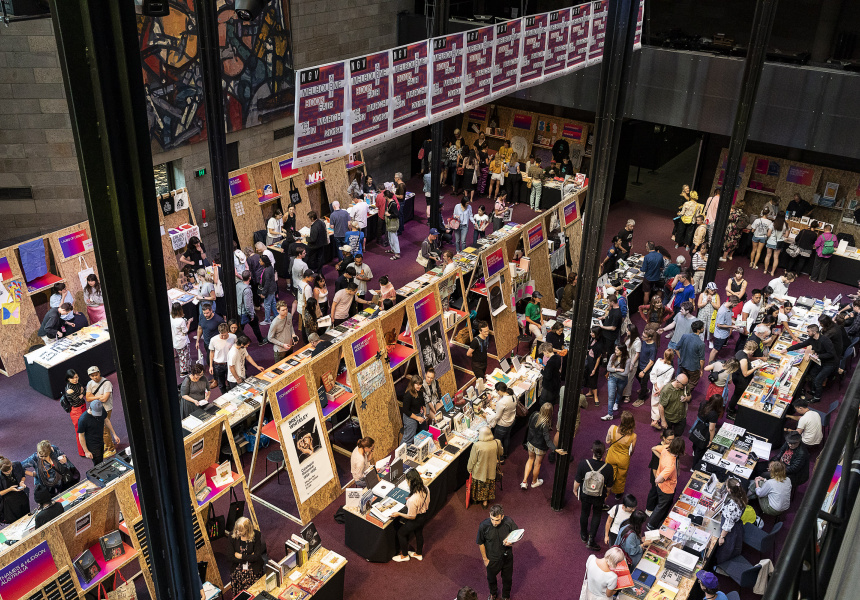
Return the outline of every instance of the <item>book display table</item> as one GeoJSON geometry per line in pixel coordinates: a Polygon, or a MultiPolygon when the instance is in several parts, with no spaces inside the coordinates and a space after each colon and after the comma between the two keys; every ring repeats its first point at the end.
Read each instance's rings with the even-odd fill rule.
{"type": "MultiPolygon", "coordinates": [[[[321,567],[326,567],[334,571],[322,583],[310,597],[316,600],[343,600],[344,594],[345,573],[347,562],[343,557],[336,555],[339,561],[335,563],[325,560],[330,553],[326,548],[320,547],[308,560],[303,566],[293,568],[280,585],[267,593],[276,598],[288,598],[284,593],[292,586],[299,588],[305,577],[314,573],[321,567]],[[331,564],[336,564],[332,569],[331,564]]],[[[250,587],[247,591],[257,597],[266,590],[266,578],[262,577],[250,587]]]]}

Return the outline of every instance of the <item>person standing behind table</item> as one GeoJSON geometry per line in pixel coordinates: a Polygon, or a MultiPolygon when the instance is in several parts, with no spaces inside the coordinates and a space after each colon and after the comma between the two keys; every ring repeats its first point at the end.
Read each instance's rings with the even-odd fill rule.
{"type": "Polygon", "coordinates": [[[815,255],[810,280],[820,283],[826,282],[830,259],[835,252],[839,242],[837,238],[832,232],[832,226],[828,223],[824,228],[824,232],[817,238],[814,244],[815,255]]]}
{"type": "Polygon", "coordinates": [[[42,339],[46,345],[51,345],[59,338],[63,336],[61,329],[64,321],[73,319],[73,308],[71,304],[63,303],[57,308],[52,308],[48,310],[41,324],[38,334],[42,339]]]}
{"type": "Polygon", "coordinates": [[[340,247],[344,245],[346,234],[349,228],[350,218],[349,213],[345,210],[341,209],[339,201],[333,201],[331,204],[332,211],[328,218],[333,230],[333,235],[339,258],[342,258],[340,247]]]}
{"type": "Polygon", "coordinates": [[[559,305],[559,312],[564,313],[572,309],[574,304],[575,299],[577,279],[578,277],[577,273],[570,273],[567,278],[567,282],[563,289],[559,305]]]}
{"type": "Polygon", "coordinates": [[[708,396],[706,400],[700,403],[697,414],[697,419],[690,429],[689,435],[693,448],[693,469],[695,470],[715,436],[717,424],[723,412],[723,397],[721,393],[708,396]]]}
{"type": "Polygon", "coordinates": [[[364,437],[359,439],[351,455],[351,473],[354,481],[353,487],[365,488],[365,473],[373,464],[371,457],[374,449],[375,441],[372,437],[364,437]]]}
{"type": "MultiPolygon", "coordinates": [[[[113,394],[112,383],[108,380],[103,378],[97,366],[90,366],[87,371],[90,381],[86,387],[86,401],[90,403],[97,399],[102,403],[106,416],[106,421],[109,421],[112,413],[113,404],[112,392],[113,394]]],[[[116,451],[111,433],[105,426],[103,433],[103,439],[104,455],[106,458],[114,455],[116,451]]]]}
{"type": "Polygon", "coordinates": [[[673,429],[676,436],[681,436],[686,428],[686,419],[688,404],[691,398],[691,394],[688,390],[688,382],[686,374],[679,373],[670,383],[662,388],[658,410],[660,414],[660,427],[673,429]]]}
{"type": "Polygon", "coordinates": [[[49,489],[43,486],[38,486],[34,491],[34,499],[37,505],[34,523],[36,529],[40,528],[64,513],[64,507],[62,503],[53,501],[53,495],[49,489]]]}
{"type": "Polygon", "coordinates": [[[228,387],[231,389],[244,381],[246,377],[245,368],[245,362],[246,360],[260,372],[264,371],[253,359],[247,352],[247,348],[251,341],[245,335],[240,335],[233,346],[228,353],[227,361],[228,373],[227,377],[228,387]]]}
{"type": "Polygon", "coordinates": [[[236,520],[232,533],[229,538],[231,552],[228,555],[228,560],[232,564],[231,573],[231,584],[233,593],[235,594],[250,587],[263,576],[263,555],[265,547],[260,531],[254,529],[251,521],[244,516],[236,520]]]}
{"type": "Polygon", "coordinates": [[[203,348],[201,352],[203,356],[207,356],[210,343],[212,339],[218,335],[219,325],[224,322],[224,319],[215,313],[211,303],[203,303],[202,313],[203,317],[199,320],[197,330],[197,340],[203,341],[203,348]]]}
{"type": "Polygon", "coordinates": [[[746,493],[736,478],[730,477],[725,484],[728,490],[728,494],[725,499],[720,512],[721,524],[721,531],[715,554],[714,564],[719,565],[741,555],[743,547],[744,530],[741,518],[748,502],[746,493]]]}
{"type": "Polygon", "coordinates": [[[478,331],[478,335],[474,337],[470,343],[467,351],[467,355],[471,360],[471,370],[477,379],[486,379],[487,361],[487,356],[489,341],[489,326],[487,322],[479,320],[475,323],[475,327],[478,331]]]}
{"type": "Polygon", "coordinates": [[[805,347],[805,357],[811,359],[808,364],[807,381],[812,381],[813,396],[812,403],[820,402],[823,391],[823,383],[836,369],[839,358],[836,354],[832,341],[821,333],[818,325],[810,324],[807,328],[808,337],[805,341],[793,344],[786,350],[790,352],[805,347]],[[818,362],[811,358],[816,357],[818,362]]]}
{"type": "Polygon", "coordinates": [[[281,208],[277,207],[274,211],[272,217],[268,219],[267,224],[266,245],[270,246],[281,241],[283,238],[283,212],[281,208]]]}
{"type": "Polygon", "coordinates": [[[199,407],[206,406],[208,403],[210,394],[209,383],[204,374],[203,366],[199,364],[194,364],[191,368],[190,372],[183,380],[180,387],[181,409],[181,415],[183,419],[187,417],[195,410],[199,407]]]}
{"type": "Polygon", "coordinates": [[[485,508],[488,502],[496,499],[495,484],[498,465],[503,456],[503,446],[501,441],[495,438],[489,427],[480,427],[478,434],[478,441],[472,445],[467,465],[467,470],[470,474],[471,479],[470,496],[473,503],[481,502],[485,508]]]}
{"type": "Polygon", "coordinates": [[[677,484],[680,457],[685,453],[685,440],[679,436],[673,439],[665,449],[661,452],[654,484],[654,492],[657,498],[656,504],[647,524],[647,530],[659,529],[668,515],[672,505],[677,484]]]}
{"type": "Polygon", "coordinates": [[[0,456],[0,522],[13,523],[29,513],[29,490],[26,485],[24,468],[20,462],[12,462],[7,458],[0,456]]]}
{"type": "Polygon", "coordinates": [[[95,274],[88,274],[86,281],[86,286],[83,291],[84,299],[87,309],[87,315],[91,324],[94,324],[106,318],[103,298],[101,286],[97,277],[95,274]]]}
{"type": "Polygon", "coordinates": [[[496,413],[498,417],[493,432],[494,437],[502,443],[502,454],[501,458],[502,462],[507,458],[509,451],[511,432],[516,416],[516,402],[507,385],[502,382],[495,383],[495,389],[500,396],[496,403],[496,413]]]}
{"type": "Polygon", "coordinates": [[[279,362],[288,356],[291,347],[298,342],[298,337],[294,331],[292,315],[289,311],[289,305],[283,301],[279,301],[276,306],[278,315],[271,323],[268,333],[268,339],[273,345],[275,363],[279,362]]]}
{"type": "Polygon", "coordinates": [[[64,317],[60,331],[63,337],[68,337],[88,326],[87,318],[81,313],[77,312],[73,310],[64,317]]]}
{"type": "Polygon", "coordinates": [[[316,272],[320,272],[324,263],[324,255],[328,242],[327,228],[325,222],[321,219],[316,211],[311,211],[306,214],[311,223],[309,234],[307,238],[308,256],[307,261],[309,268],[316,272]]]}
{"type": "Polygon", "coordinates": [[[412,443],[416,434],[426,421],[425,410],[423,401],[421,397],[421,390],[423,383],[419,376],[412,376],[409,380],[408,386],[401,399],[401,412],[403,424],[402,431],[403,435],[401,443],[408,445],[412,443]]]}
{"type": "Polygon", "coordinates": [[[708,363],[713,362],[719,353],[726,344],[734,329],[733,318],[733,313],[738,301],[737,296],[728,296],[727,298],[717,310],[716,315],[714,331],[710,341],[710,345],[711,351],[708,359],[708,363]]]}
{"type": "Polygon", "coordinates": [[[499,600],[497,577],[501,573],[502,585],[502,600],[509,600],[511,593],[514,562],[511,543],[506,541],[507,537],[519,527],[510,517],[505,516],[503,507],[499,504],[495,504],[490,508],[489,517],[479,524],[476,542],[479,546],[483,562],[485,566],[491,600],[499,600]]]}
{"type": "Polygon", "coordinates": [[[606,454],[606,462],[613,467],[614,483],[610,488],[618,500],[624,495],[626,484],[626,479],[630,464],[632,453],[634,452],[638,437],[635,431],[635,420],[633,414],[628,411],[624,411],[621,416],[621,423],[617,426],[610,426],[606,436],[606,442],[608,450],[606,454]]]}
{"type": "Polygon", "coordinates": [[[671,336],[666,337],[671,339],[668,345],[668,349],[676,349],[681,340],[684,335],[691,332],[693,322],[697,320],[693,313],[695,309],[692,301],[685,301],[680,306],[679,312],[675,316],[670,324],[657,330],[658,335],[669,331],[673,332],[671,336]]]}
{"type": "Polygon", "coordinates": [[[541,463],[545,454],[550,451],[560,454],[567,454],[565,450],[556,447],[558,431],[554,436],[550,434],[553,411],[552,403],[543,403],[538,412],[533,412],[529,419],[526,437],[526,445],[529,456],[525,466],[524,478],[519,487],[524,490],[528,488],[528,480],[530,473],[532,477],[531,487],[535,488],[541,486],[545,480],[539,478],[541,463]]]}
{"type": "Polygon", "coordinates": [[[65,282],[58,282],[52,286],[52,295],[50,296],[49,303],[50,308],[58,308],[62,303],[74,304],[74,299],[71,293],[67,288],[65,282]]]}
{"type": "Polygon", "coordinates": [[[186,252],[179,256],[179,265],[180,269],[184,269],[186,265],[191,266],[195,271],[200,268],[204,268],[211,265],[210,261],[207,257],[204,245],[198,237],[194,236],[188,240],[186,252]]]}
{"type": "Polygon", "coordinates": [[[111,445],[120,444],[120,438],[116,434],[109,417],[100,401],[95,400],[90,403],[87,411],[81,417],[78,424],[78,439],[84,449],[86,457],[92,459],[94,466],[98,466],[108,456],[105,450],[104,439],[105,434],[110,435],[111,445]]]}
{"type": "Polygon", "coordinates": [[[454,261],[454,253],[450,250],[445,250],[442,254],[442,260],[444,267],[442,275],[443,277],[457,270],[458,266],[454,261]]]}
{"type": "Polygon", "coordinates": [[[244,331],[244,326],[249,324],[258,341],[259,347],[268,344],[260,329],[260,324],[254,309],[253,300],[253,296],[250,283],[251,281],[251,274],[249,270],[242,273],[242,280],[236,283],[236,291],[238,302],[238,309],[241,325],[240,329],[244,331]]]}
{"type": "Polygon", "coordinates": [[[769,478],[757,477],[750,483],[747,493],[748,501],[757,498],[763,513],[777,517],[789,509],[792,487],[791,480],[787,479],[785,465],[778,461],[773,461],[768,464],[769,478]]]}
{"type": "Polygon", "coordinates": [[[65,490],[62,479],[62,475],[73,466],[64,453],[56,446],[46,439],[37,444],[37,451],[21,463],[26,475],[34,478],[34,487],[43,486],[49,489],[52,495],[65,490]]]}
{"type": "Polygon", "coordinates": [[[796,279],[796,274],[790,271],[786,271],[782,276],[772,279],[767,285],[773,290],[772,297],[782,300],[785,299],[788,294],[789,287],[796,279]]]}
{"type": "Polygon", "coordinates": [[[699,320],[695,320],[691,325],[691,332],[684,335],[679,342],[676,349],[679,355],[679,365],[681,372],[685,374],[689,382],[689,389],[692,391],[698,383],[705,365],[705,345],[701,338],[704,331],[704,326],[703,322],[699,320]]]}
{"type": "Polygon", "coordinates": [[[642,268],[644,278],[643,281],[643,305],[648,305],[652,293],[659,294],[662,288],[663,257],[657,250],[653,241],[646,242],[646,253],[643,259],[642,268]]]}
{"type": "Polygon", "coordinates": [[[185,376],[189,371],[191,361],[190,356],[188,333],[188,323],[184,316],[182,306],[177,302],[173,302],[171,310],[171,328],[173,347],[178,357],[180,372],[180,376],[185,376]]]}
{"type": "Polygon", "coordinates": [[[236,334],[230,333],[228,324],[221,322],[218,327],[218,335],[211,339],[208,346],[209,350],[209,373],[214,376],[223,395],[228,391],[227,381],[228,369],[227,365],[229,352],[235,343],[237,338],[236,334]]]}
{"type": "Polygon", "coordinates": [[[614,483],[613,467],[602,460],[606,450],[604,444],[599,440],[595,440],[592,445],[592,457],[584,459],[579,463],[572,491],[581,504],[580,515],[580,537],[591,551],[600,551],[601,547],[596,543],[602,512],[609,489],[614,483]]]}
{"type": "Polygon", "coordinates": [[[389,260],[397,260],[401,257],[400,252],[400,248],[398,234],[400,208],[396,197],[385,196],[390,198],[386,206],[385,213],[386,217],[385,222],[385,229],[387,232],[390,249],[385,251],[394,255],[389,260]]]}
{"type": "Polygon", "coordinates": [[[742,348],[754,329],[755,323],[758,317],[763,292],[759,289],[754,289],[751,294],[751,298],[743,304],[740,313],[740,333],[735,348],[742,348]]]}
{"type": "Polygon", "coordinates": [[[539,210],[542,191],[542,187],[545,176],[543,168],[541,168],[541,157],[536,157],[534,163],[527,171],[527,175],[531,180],[531,192],[529,198],[530,207],[533,210],[539,210]]]}

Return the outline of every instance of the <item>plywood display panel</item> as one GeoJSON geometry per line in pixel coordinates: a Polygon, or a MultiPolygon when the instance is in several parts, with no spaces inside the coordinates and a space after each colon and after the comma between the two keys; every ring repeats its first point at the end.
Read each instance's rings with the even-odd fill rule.
{"type": "Polygon", "coordinates": [[[113,488],[102,491],[90,500],[80,504],[63,514],[63,518],[57,522],[57,526],[61,539],[65,542],[69,555],[73,560],[87,549],[98,543],[100,537],[117,529],[120,521],[120,515],[119,504],[113,488]],[[91,517],[90,527],[76,535],[75,528],[75,521],[89,513],[91,517]]]}
{"type": "MultiPolygon", "coordinates": [[[[438,281],[437,281],[406,300],[407,314],[413,338],[413,342],[419,350],[419,354],[416,359],[419,367],[419,376],[424,377],[424,370],[416,336],[416,332],[428,322],[443,314],[440,301],[438,281]],[[419,323],[416,313],[416,304],[431,302],[433,306],[432,316],[426,318],[423,323],[419,323]]],[[[435,367],[437,379],[443,392],[454,394],[457,390],[456,377],[450,351],[447,333],[445,329],[444,318],[441,322],[444,342],[444,351],[448,367],[444,374],[439,374],[439,366],[435,367]]],[[[439,361],[437,356],[438,363],[444,364],[445,361],[439,361]]]]}
{"type": "MultiPolygon", "coordinates": [[[[44,542],[48,544],[53,560],[54,565],[60,572],[65,568],[69,568],[72,579],[76,581],[77,577],[72,567],[72,559],[59,532],[58,521],[54,522],[43,527],[16,544],[0,557],[0,569],[5,568],[19,560],[44,542]]],[[[22,598],[28,598],[36,591],[58,575],[52,575],[22,596],[22,598]]],[[[76,590],[80,587],[76,585],[76,590]]]]}
{"type": "Polygon", "coordinates": [[[525,225],[522,230],[522,239],[526,255],[529,259],[529,278],[535,281],[536,289],[542,293],[541,307],[552,309],[556,308],[553,279],[548,250],[547,233],[543,215],[538,215],[537,217],[525,225]],[[543,242],[530,249],[529,230],[540,225],[543,235],[543,242]]]}
{"type": "Polygon", "coordinates": [[[204,471],[214,464],[220,463],[220,453],[222,428],[225,418],[211,418],[207,423],[190,434],[184,439],[185,458],[188,472],[192,482],[195,475],[204,471]],[[198,447],[202,441],[203,447],[198,447]]]}
{"type": "MultiPolygon", "coordinates": [[[[167,283],[169,288],[177,286],[178,278],[180,272],[178,257],[185,252],[187,246],[178,250],[174,249],[168,233],[170,229],[175,229],[185,224],[197,225],[192,203],[189,196],[188,208],[177,211],[165,216],[160,207],[158,213],[160,222],[163,229],[161,237],[162,249],[167,283]]],[[[178,192],[188,192],[185,187],[178,190],[172,190],[168,195],[173,196],[178,192]]],[[[168,194],[164,194],[159,199],[166,198],[168,194]]]]}
{"type": "Polygon", "coordinates": [[[495,339],[496,355],[501,358],[507,355],[516,347],[519,334],[519,327],[514,307],[510,306],[512,291],[510,273],[507,267],[508,257],[505,251],[504,240],[486,249],[481,256],[483,272],[488,274],[487,265],[487,256],[501,249],[505,266],[502,270],[503,280],[501,287],[504,300],[508,307],[492,317],[492,331],[495,339]]]}
{"type": "Polygon", "coordinates": [[[296,206],[296,215],[297,229],[304,227],[310,227],[312,222],[307,215],[310,211],[315,211],[319,215],[329,214],[328,205],[324,197],[324,181],[306,185],[307,178],[321,169],[320,164],[313,164],[301,168],[298,178],[302,179],[302,185],[305,185],[307,197],[307,202],[303,204],[296,206]]]}
{"type": "Polygon", "coordinates": [[[582,234],[582,230],[583,224],[581,216],[581,207],[587,193],[587,188],[575,194],[568,195],[560,204],[557,209],[558,213],[559,223],[563,229],[567,242],[568,252],[570,259],[570,264],[567,268],[567,274],[577,273],[579,269],[579,263],[581,254],[582,234]],[[564,206],[575,200],[577,204],[577,218],[569,225],[565,225],[564,216],[564,206]]]}
{"type": "Polygon", "coordinates": [[[253,236],[255,232],[266,228],[262,221],[256,189],[253,185],[253,182],[249,166],[248,167],[229,172],[228,176],[232,178],[243,174],[248,175],[248,179],[252,189],[230,197],[231,213],[236,234],[241,249],[253,248],[253,236]]]}
{"type": "Polygon", "coordinates": [[[63,278],[68,290],[74,296],[74,309],[86,315],[86,307],[80,280],[78,275],[84,267],[92,267],[98,277],[98,272],[93,249],[68,259],[64,258],[59,241],[61,237],[81,231],[85,231],[88,239],[92,239],[88,222],[83,222],[58,231],[48,235],[47,237],[59,276],[63,278]]]}
{"type": "Polygon", "coordinates": [[[326,214],[330,214],[331,210],[331,203],[337,200],[342,208],[346,208],[351,202],[347,194],[347,188],[349,187],[351,179],[346,169],[347,157],[341,157],[322,163],[322,169],[325,180],[324,184],[326,192],[328,206],[326,208],[326,214]]]}
{"type": "MultiPolygon", "coordinates": [[[[3,282],[5,287],[9,290],[11,281],[18,281],[22,287],[22,291],[18,308],[19,314],[19,323],[13,324],[9,321],[0,324],[0,359],[2,359],[2,369],[8,377],[25,370],[25,361],[24,356],[31,346],[44,344],[37,334],[40,324],[31,298],[28,294],[22,270],[16,251],[17,245],[0,249],[0,259],[6,258],[12,274],[11,278],[3,282]]],[[[7,305],[7,309],[15,309],[7,305]]]]}

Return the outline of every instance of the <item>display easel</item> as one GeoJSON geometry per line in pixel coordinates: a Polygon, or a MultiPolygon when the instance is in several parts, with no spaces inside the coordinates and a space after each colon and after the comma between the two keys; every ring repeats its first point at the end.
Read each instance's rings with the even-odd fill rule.
{"type": "Polygon", "coordinates": [[[387,311],[377,319],[382,332],[388,358],[388,370],[395,384],[408,375],[410,366],[417,353],[412,337],[404,332],[404,323],[408,323],[406,312],[406,304],[408,300],[399,303],[387,311]]]}
{"type": "MultiPolygon", "coordinates": [[[[468,348],[468,344],[457,340],[458,336],[471,343],[472,337],[471,314],[468,304],[468,290],[464,282],[461,269],[457,268],[454,272],[442,277],[437,283],[444,313],[446,298],[445,290],[454,288],[450,295],[454,295],[458,290],[462,300],[461,309],[457,309],[449,305],[449,310],[455,311],[458,315],[453,325],[446,325],[446,335],[449,346],[453,344],[463,348],[468,348]]],[[[452,368],[471,375],[473,373],[458,364],[454,363],[452,368]]],[[[442,393],[449,393],[446,389],[442,393]]]]}
{"type": "MultiPolygon", "coordinates": [[[[440,374],[438,366],[436,368],[436,378],[439,382],[443,394],[449,393],[453,396],[457,390],[456,376],[449,346],[444,317],[440,300],[438,281],[412,296],[406,301],[408,318],[413,341],[416,352],[416,360],[419,375],[423,380],[425,372],[422,353],[429,350],[421,343],[420,331],[438,318],[441,326],[442,338],[445,342],[443,354],[445,358],[441,360],[437,353],[429,363],[445,364],[446,359],[450,368],[444,374],[440,374]]],[[[434,352],[436,348],[431,348],[429,352],[434,352]]]]}
{"type": "Polygon", "coordinates": [[[231,196],[230,203],[234,227],[239,244],[242,249],[254,247],[254,233],[261,230],[265,230],[268,218],[272,216],[275,207],[281,196],[271,160],[261,162],[229,172],[231,196]],[[272,186],[272,193],[265,193],[266,186],[272,186]]]}
{"type": "Polygon", "coordinates": [[[541,308],[556,309],[556,304],[554,293],[554,289],[547,242],[548,231],[543,212],[522,227],[522,238],[525,254],[529,261],[529,279],[534,280],[536,287],[543,295],[541,302],[541,308]]]}

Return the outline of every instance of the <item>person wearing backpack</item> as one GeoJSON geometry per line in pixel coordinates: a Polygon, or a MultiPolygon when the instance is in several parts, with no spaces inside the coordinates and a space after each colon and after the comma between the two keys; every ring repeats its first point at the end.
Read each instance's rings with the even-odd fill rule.
{"type": "Polygon", "coordinates": [[[819,283],[826,281],[829,267],[829,260],[834,253],[838,243],[838,239],[832,232],[832,225],[826,224],[823,233],[819,236],[815,242],[814,247],[816,254],[810,276],[810,279],[819,283]]]}
{"type": "Polygon", "coordinates": [[[259,346],[263,346],[269,343],[260,331],[260,324],[254,308],[252,287],[251,286],[251,272],[246,270],[242,274],[242,280],[236,283],[236,291],[241,328],[243,331],[245,325],[249,324],[258,341],[259,346]]]}
{"type": "Polygon", "coordinates": [[[685,440],[679,436],[671,441],[667,448],[661,452],[654,485],[652,492],[656,492],[658,500],[646,526],[648,530],[659,529],[663,523],[671,508],[678,479],[679,461],[685,450],[685,440]]]}
{"type": "Polygon", "coordinates": [[[590,550],[597,552],[601,550],[596,540],[602,513],[608,491],[614,483],[614,474],[612,466],[602,460],[606,449],[604,443],[599,440],[595,440],[592,446],[592,458],[582,460],[578,467],[573,489],[574,495],[581,501],[580,526],[580,537],[590,550]]]}

